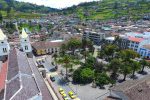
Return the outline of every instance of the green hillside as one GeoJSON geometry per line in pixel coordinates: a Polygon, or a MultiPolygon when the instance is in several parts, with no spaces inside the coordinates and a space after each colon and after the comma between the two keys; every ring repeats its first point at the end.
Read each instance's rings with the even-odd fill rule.
{"type": "Polygon", "coordinates": [[[97,2],[85,3],[65,9],[62,10],[63,14],[69,15],[67,14],[73,14],[75,12],[79,18],[84,19],[92,19],[96,20],[98,19],[102,20],[111,19],[122,18],[134,20],[139,19],[145,14],[150,13],[150,0],[104,0],[97,2]]]}
{"type": "Polygon", "coordinates": [[[45,13],[54,12],[58,10],[53,8],[48,7],[40,6],[34,4],[28,3],[20,2],[13,0],[0,0],[0,11],[4,17],[17,17],[15,18],[22,17],[29,18],[36,17],[40,17],[42,13],[43,14],[45,13]]]}

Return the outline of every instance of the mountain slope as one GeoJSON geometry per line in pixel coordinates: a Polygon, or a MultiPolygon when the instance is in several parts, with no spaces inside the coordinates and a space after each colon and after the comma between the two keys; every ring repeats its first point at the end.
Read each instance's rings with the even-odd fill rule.
{"type": "Polygon", "coordinates": [[[17,11],[26,12],[32,12],[41,13],[45,13],[57,11],[57,9],[52,8],[48,7],[40,6],[34,4],[28,3],[20,2],[13,0],[0,0],[0,9],[3,10],[10,10],[8,9],[12,8],[17,11]]]}
{"type": "Polygon", "coordinates": [[[137,20],[135,19],[140,19],[145,14],[150,13],[150,0],[103,0],[101,1],[88,3],[84,3],[77,6],[75,6],[65,9],[62,10],[63,14],[76,14],[79,18],[84,19],[92,19],[96,20],[99,19],[103,20],[110,19],[114,19],[123,18],[137,20]]]}
{"type": "Polygon", "coordinates": [[[42,13],[43,14],[49,13],[51,12],[55,12],[59,10],[52,8],[43,6],[39,6],[34,4],[28,3],[20,2],[13,0],[0,0],[0,11],[4,17],[8,18],[12,17],[10,18],[21,18],[19,17],[23,18],[21,17],[26,18],[31,18],[40,17],[42,13]]]}

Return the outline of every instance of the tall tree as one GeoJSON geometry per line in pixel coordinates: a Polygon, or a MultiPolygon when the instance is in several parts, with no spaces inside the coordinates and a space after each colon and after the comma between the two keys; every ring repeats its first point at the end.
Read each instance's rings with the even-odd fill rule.
{"type": "Polygon", "coordinates": [[[68,68],[70,68],[74,65],[80,64],[79,63],[79,61],[75,59],[68,55],[64,55],[63,57],[58,58],[58,63],[63,65],[65,67],[66,71],[66,79],[68,79],[68,68]]]}
{"type": "Polygon", "coordinates": [[[57,60],[58,54],[56,53],[54,53],[52,57],[53,57],[56,65],[57,67],[57,60]]]}
{"type": "Polygon", "coordinates": [[[112,75],[111,75],[113,79],[116,79],[117,77],[117,73],[118,73],[120,68],[122,65],[122,63],[120,59],[114,59],[112,60],[111,61],[109,65],[108,64],[108,69],[112,71],[112,75]]]}
{"type": "Polygon", "coordinates": [[[148,63],[145,59],[142,59],[140,62],[141,66],[142,64],[141,73],[145,72],[144,71],[144,69],[146,65],[147,67],[148,63]]]}
{"type": "Polygon", "coordinates": [[[4,20],[3,19],[2,13],[0,11],[0,21],[4,20]]]}
{"type": "Polygon", "coordinates": [[[132,76],[130,77],[134,78],[135,76],[135,71],[138,71],[140,68],[140,63],[136,61],[133,61],[132,59],[131,63],[132,67],[131,65],[132,72],[132,76]]]}
{"type": "Polygon", "coordinates": [[[89,39],[82,39],[82,46],[83,50],[86,50],[86,48],[89,48],[89,51],[92,51],[93,49],[93,42],[89,39]]]}
{"type": "Polygon", "coordinates": [[[138,53],[134,51],[129,49],[124,49],[126,50],[121,50],[119,53],[120,58],[121,58],[125,61],[130,61],[128,60],[133,59],[140,56],[138,55],[140,54],[136,54],[138,53]]]}
{"type": "Polygon", "coordinates": [[[81,41],[77,39],[73,38],[71,38],[68,43],[68,47],[72,52],[74,56],[74,54],[76,49],[80,47],[81,45],[81,41]]]}
{"type": "Polygon", "coordinates": [[[131,71],[131,65],[127,62],[123,62],[121,68],[120,66],[120,71],[124,76],[123,81],[125,81],[126,80],[126,76],[131,73],[132,69],[131,71]]]}
{"type": "Polygon", "coordinates": [[[60,48],[60,55],[64,56],[66,51],[67,51],[67,45],[66,44],[62,44],[60,48]]]}
{"type": "Polygon", "coordinates": [[[114,58],[114,55],[117,50],[118,52],[118,47],[115,45],[108,45],[104,48],[104,52],[107,57],[108,61],[109,60],[112,58],[114,58]]]}

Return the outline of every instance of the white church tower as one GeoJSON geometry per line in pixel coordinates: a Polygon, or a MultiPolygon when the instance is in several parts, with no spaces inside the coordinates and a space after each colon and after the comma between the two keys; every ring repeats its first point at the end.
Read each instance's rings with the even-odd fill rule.
{"type": "Polygon", "coordinates": [[[24,27],[22,30],[22,34],[20,36],[20,42],[21,48],[24,52],[28,53],[32,52],[32,48],[30,42],[28,34],[25,32],[24,27]]]}
{"type": "Polygon", "coordinates": [[[10,47],[8,42],[7,39],[6,35],[5,35],[1,29],[0,30],[0,56],[2,57],[3,56],[7,56],[9,53],[10,47]]]}

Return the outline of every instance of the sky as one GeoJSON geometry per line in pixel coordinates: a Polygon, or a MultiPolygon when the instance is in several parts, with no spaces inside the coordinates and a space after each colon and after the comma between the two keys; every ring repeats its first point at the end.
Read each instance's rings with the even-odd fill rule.
{"type": "Polygon", "coordinates": [[[39,5],[43,5],[54,8],[58,8],[59,9],[69,7],[75,5],[77,5],[84,2],[98,1],[100,0],[17,0],[15,1],[20,1],[32,3],[39,5]]]}

